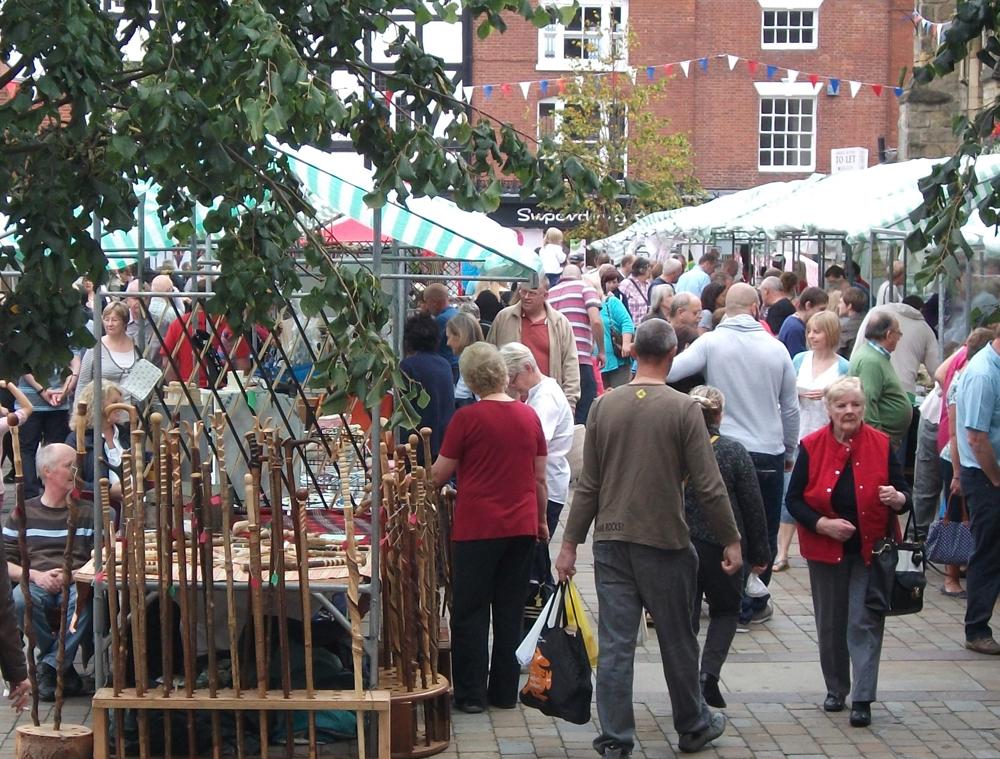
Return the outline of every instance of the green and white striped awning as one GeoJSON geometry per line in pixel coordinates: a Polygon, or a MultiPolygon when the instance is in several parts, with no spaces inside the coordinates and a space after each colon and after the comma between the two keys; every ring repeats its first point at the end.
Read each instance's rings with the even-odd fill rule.
{"type": "MultiPolygon", "coordinates": [[[[427,250],[443,258],[477,264],[481,269],[493,273],[508,272],[522,274],[541,271],[540,259],[534,252],[520,245],[515,232],[500,225],[485,214],[464,211],[445,198],[409,198],[403,203],[391,196],[381,210],[381,232],[404,245],[427,250]]],[[[371,172],[361,168],[351,168],[343,157],[308,147],[297,149],[275,143],[274,148],[284,154],[313,204],[321,214],[346,216],[370,228],[374,226],[374,211],[363,201],[374,185],[371,172]]]]}

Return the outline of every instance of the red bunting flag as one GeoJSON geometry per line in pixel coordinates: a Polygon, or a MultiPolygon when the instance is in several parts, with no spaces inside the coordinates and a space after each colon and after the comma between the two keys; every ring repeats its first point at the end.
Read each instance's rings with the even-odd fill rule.
{"type": "Polygon", "coordinates": [[[510,83],[503,83],[500,88],[502,94],[507,95],[511,94],[512,90],[512,87],[510,83]]]}
{"type": "Polygon", "coordinates": [[[557,91],[561,94],[565,92],[566,88],[566,81],[563,77],[556,80],[557,91]]]}
{"type": "Polygon", "coordinates": [[[880,84],[871,84],[872,89],[876,96],[881,96],[884,87],[880,84]]]}
{"type": "Polygon", "coordinates": [[[747,63],[750,74],[755,74],[757,70],[759,63],[755,60],[748,60],[747,63]]]}
{"type": "Polygon", "coordinates": [[[809,74],[808,76],[808,80],[813,86],[817,85],[819,80],[819,76],[815,74],[809,74]]]}
{"type": "Polygon", "coordinates": [[[668,76],[672,74],[674,66],[674,64],[670,63],[663,65],[664,73],[668,76]]]}
{"type": "Polygon", "coordinates": [[[391,90],[386,90],[384,94],[386,102],[389,104],[392,104],[394,96],[394,92],[391,90]]]}

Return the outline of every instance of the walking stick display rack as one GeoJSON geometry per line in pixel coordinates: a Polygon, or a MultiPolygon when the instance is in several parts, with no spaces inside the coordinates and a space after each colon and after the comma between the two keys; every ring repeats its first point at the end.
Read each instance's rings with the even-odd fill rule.
{"type": "MultiPolygon", "coordinates": [[[[307,490],[295,487],[293,458],[297,441],[282,440],[276,430],[258,425],[246,435],[252,463],[242,485],[248,518],[233,537],[231,490],[223,466],[214,478],[212,462],[199,460],[199,438],[207,432],[202,422],[167,429],[158,413],[150,417],[151,465],[144,473],[143,431],[133,429],[132,450],[122,455],[120,539],[116,540],[111,514],[109,480],[103,479],[96,497],[104,538],[100,581],[107,584],[111,640],[111,687],[99,688],[92,701],[95,758],[126,756],[125,711],[135,712],[138,756],[220,756],[223,752],[222,715],[235,715],[235,755],[268,757],[269,751],[290,757],[295,753],[293,711],[306,712],[308,757],[319,755],[315,712],[329,710],[355,711],[357,718],[357,756],[365,759],[365,713],[375,713],[378,729],[377,753],[380,759],[390,759],[390,691],[364,689],[362,679],[362,614],[359,603],[362,569],[368,555],[358,550],[350,494],[351,455],[357,444],[346,430],[337,443],[344,502],[345,538],[338,547],[307,534],[307,490]],[[345,572],[355,686],[349,690],[324,690],[314,687],[311,577],[318,575],[323,590],[333,571],[345,572]],[[231,680],[220,678],[215,627],[224,617],[228,634],[231,680]],[[151,679],[146,648],[151,624],[161,632],[161,678],[151,679]],[[286,619],[302,615],[302,654],[294,661],[286,619]],[[147,472],[152,485],[156,530],[145,530],[144,487],[147,472]],[[264,481],[273,497],[270,528],[262,530],[260,498],[264,481]],[[186,740],[174,741],[170,713],[186,714],[186,740]],[[150,713],[163,712],[165,728],[152,749],[150,713]],[[160,595],[158,619],[146,613],[146,590],[150,587],[160,595]],[[270,746],[269,728],[284,721],[284,750],[270,746]],[[182,483],[182,435],[191,454],[189,483],[182,483]],[[247,715],[256,714],[259,748],[248,744],[247,715]],[[206,749],[207,729],[195,726],[198,712],[210,722],[211,746],[206,749]],[[249,614],[237,613],[237,591],[249,598],[249,614]],[[182,661],[174,662],[173,630],[178,629],[182,661]],[[198,656],[199,639],[210,642],[203,658],[198,656]],[[303,682],[292,685],[292,671],[302,672],[303,682]],[[290,503],[289,516],[277,504],[290,503]],[[222,603],[223,589],[225,614],[214,607],[222,603]],[[239,631],[247,623],[242,647],[239,631]]],[[[218,445],[225,420],[220,413],[211,421],[218,445]]]]}

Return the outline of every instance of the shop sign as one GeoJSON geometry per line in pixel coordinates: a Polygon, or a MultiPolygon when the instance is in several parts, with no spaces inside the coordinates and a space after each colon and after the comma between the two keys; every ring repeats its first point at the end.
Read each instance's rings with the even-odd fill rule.
{"type": "Polygon", "coordinates": [[[842,172],[862,170],[868,168],[869,154],[868,149],[857,147],[849,148],[831,149],[831,174],[841,173],[842,172]]]}

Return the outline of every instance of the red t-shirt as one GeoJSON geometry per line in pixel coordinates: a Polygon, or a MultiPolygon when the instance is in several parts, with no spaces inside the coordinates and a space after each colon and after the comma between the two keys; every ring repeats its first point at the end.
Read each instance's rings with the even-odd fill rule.
{"type": "Polygon", "coordinates": [[[448,425],[440,452],[443,457],[457,460],[457,500],[452,536],[455,541],[462,541],[521,536],[537,536],[539,517],[536,496],[534,459],[547,454],[546,442],[540,421],[535,411],[524,403],[484,400],[457,410],[448,425]]]}
{"type": "Polygon", "coordinates": [[[522,316],[521,329],[521,341],[531,352],[535,359],[542,375],[551,376],[549,371],[550,363],[550,346],[547,315],[538,322],[534,322],[526,316],[522,316]]]}
{"type": "MultiPolygon", "coordinates": [[[[171,365],[168,357],[173,356],[181,382],[191,382],[195,371],[195,350],[192,342],[194,330],[207,330],[205,311],[199,311],[197,326],[190,326],[193,314],[186,314],[172,322],[164,336],[161,351],[165,368],[171,365]]],[[[250,347],[242,337],[236,338],[235,334],[220,316],[213,319],[211,348],[225,354],[229,360],[223,359],[223,366],[229,368],[233,360],[250,358],[250,347]]],[[[198,379],[199,387],[208,388],[207,358],[203,356],[199,362],[198,379]]]]}

